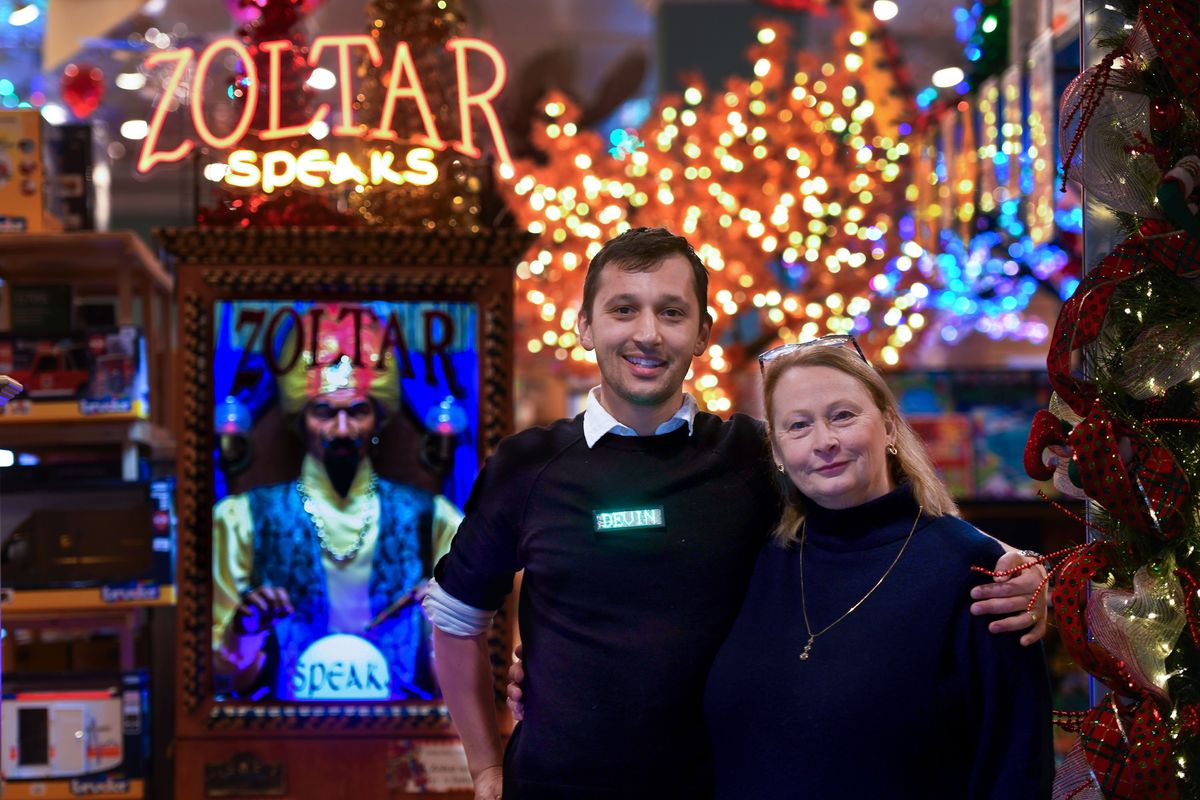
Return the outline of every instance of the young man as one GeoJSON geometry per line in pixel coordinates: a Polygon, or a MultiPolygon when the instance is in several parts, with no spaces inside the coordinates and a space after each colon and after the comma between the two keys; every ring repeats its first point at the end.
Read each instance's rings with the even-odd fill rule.
{"type": "MultiPolygon", "coordinates": [[[[425,608],[433,621],[441,687],[466,748],[478,799],[704,797],[711,793],[707,737],[700,705],[708,667],[736,614],[757,554],[779,512],[771,461],[760,423],[736,413],[727,422],[701,411],[681,389],[692,359],[706,349],[711,325],[707,310],[707,272],[687,241],[662,229],[631,230],[607,243],[589,264],[580,319],[580,342],[596,352],[602,379],[581,416],[515,435],[503,442],[478,479],[450,552],[438,565],[425,608]],[[524,718],[502,754],[495,715],[486,631],[520,568],[525,569],[519,606],[524,655],[524,718]]],[[[990,611],[1019,610],[1034,588],[1008,585],[999,594],[1027,595],[994,601],[990,611]]],[[[993,623],[1006,630],[1021,626],[1021,620],[993,623]]]]}

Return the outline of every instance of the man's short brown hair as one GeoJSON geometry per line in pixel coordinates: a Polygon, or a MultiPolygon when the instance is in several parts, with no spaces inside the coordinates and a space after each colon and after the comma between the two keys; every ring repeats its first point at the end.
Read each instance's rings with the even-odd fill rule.
{"type": "Polygon", "coordinates": [[[701,324],[708,318],[708,274],[706,268],[687,239],[662,228],[637,227],[629,230],[608,241],[590,261],[584,282],[581,317],[590,321],[602,271],[611,261],[621,269],[630,272],[641,272],[651,270],[670,255],[683,255],[691,265],[701,324]]]}

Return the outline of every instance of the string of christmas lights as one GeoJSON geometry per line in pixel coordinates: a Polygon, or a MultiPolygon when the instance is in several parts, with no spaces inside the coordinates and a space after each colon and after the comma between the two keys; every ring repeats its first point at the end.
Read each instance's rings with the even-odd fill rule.
{"type": "Polygon", "coordinates": [[[574,336],[584,265],[607,239],[635,225],[664,225],[691,238],[711,272],[712,314],[716,320],[713,345],[694,365],[691,383],[710,411],[728,411],[732,403],[721,381],[756,349],[777,339],[791,341],[833,332],[858,334],[871,355],[888,365],[899,364],[901,351],[927,322],[919,307],[930,291],[912,267],[922,251],[903,230],[908,143],[880,132],[871,95],[876,89],[861,51],[869,36],[864,30],[845,30],[836,59],[822,64],[792,52],[786,25],[763,25],[750,53],[753,79],[731,78],[720,91],[709,91],[697,81],[679,97],[662,100],[639,135],[646,147],[612,157],[610,138],[578,129],[578,109],[562,96],[549,97],[533,138],[546,162],[523,161],[501,173],[519,223],[541,238],[535,253],[517,267],[524,309],[518,308],[519,333],[527,353],[551,352],[561,363],[582,365],[592,360],[574,336]]]}

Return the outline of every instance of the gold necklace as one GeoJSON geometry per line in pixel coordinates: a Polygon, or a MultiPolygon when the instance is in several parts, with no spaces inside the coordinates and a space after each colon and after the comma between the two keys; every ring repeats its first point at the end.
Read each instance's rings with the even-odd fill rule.
{"type": "Polygon", "coordinates": [[[802,527],[799,560],[801,590],[802,614],[808,638],[803,650],[799,657],[802,661],[808,659],[816,638],[825,633],[842,621],[861,606],[879,587],[887,578],[898,562],[905,551],[915,532],[923,511],[923,507],[919,506],[918,513],[908,536],[891,564],[877,582],[867,591],[865,595],[831,623],[816,633],[813,632],[807,615],[803,563],[803,555],[806,532],[802,527]]]}
{"type": "Polygon", "coordinates": [[[301,481],[297,480],[296,489],[302,500],[302,506],[309,517],[316,532],[319,545],[330,557],[336,563],[348,562],[354,559],[365,543],[368,532],[374,521],[374,503],[377,493],[377,478],[372,474],[364,498],[367,510],[364,514],[361,526],[354,542],[346,550],[338,551],[333,547],[326,532],[325,521],[316,508],[312,497],[301,481]]]}

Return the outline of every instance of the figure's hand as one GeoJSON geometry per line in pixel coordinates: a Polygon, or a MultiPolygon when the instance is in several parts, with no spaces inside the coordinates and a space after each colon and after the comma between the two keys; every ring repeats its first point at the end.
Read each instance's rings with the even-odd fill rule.
{"type": "MultiPolygon", "coordinates": [[[[1047,575],[1045,567],[1040,564],[1009,576],[997,576],[993,583],[976,586],[971,591],[972,598],[978,601],[971,605],[971,613],[977,615],[1009,615],[989,623],[989,631],[993,633],[1010,632],[1029,629],[1021,638],[1021,644],[1027,646],[1041,640],[1047,632],[1047,594],[1045,590],[1039,593],[1037,601],[1031,610],[1026,610],[1033,596],[1047,575]]],[[[994,571],[1000,573],[1036,560],[1016,552],[1007,552],[998,560],[994,571]]]]}
{"type": "Polygon", "coordinates": [[[498,765],[483,769],[474,779],[474,800],[501,800],[503,795],[503,778],[502,767],[498,765]]]}
{"type": "Polygon", "coordinates": [[[509,669],[508,674],[509,681],[506,688],[507,704],[515,721],[522,721],[524,717],[524,708],[522,700],[523,695],[521,685],[525,678],[522,659],[522,648],[519,644],[514,651],[514,660],[509,669]]]}
{"type": "Polygon", "coordinates": [[[281,587],[262,586],[243,594],[232,620],[233,633],[240,635],[255,635],[268,630],[276,621],[292,614],[294,610],[287,590],[281,587]]]}

